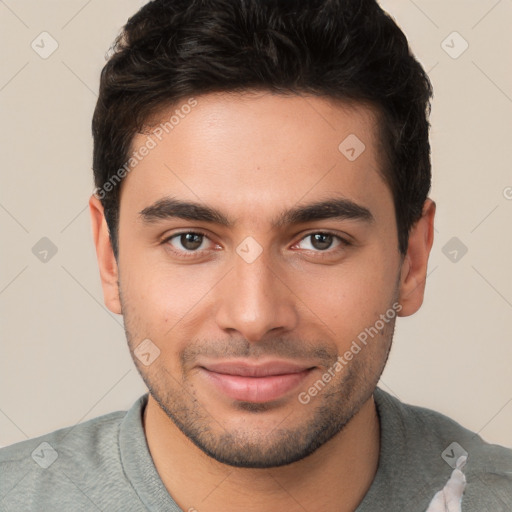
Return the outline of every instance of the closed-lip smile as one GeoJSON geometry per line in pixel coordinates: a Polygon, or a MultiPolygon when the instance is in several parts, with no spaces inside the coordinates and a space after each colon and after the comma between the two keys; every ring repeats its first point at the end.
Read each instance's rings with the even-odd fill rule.
{"type": "Polygon", "coordinates": [[[216,362],[205,362],[199,365],[201,374],[223,394],[234,400],[261,403],[276,400],[282,397],[298,386],[314,368],[314,366],[289,361],[277,360],[271,360],[257,363],[239,360],[216,362]]]}

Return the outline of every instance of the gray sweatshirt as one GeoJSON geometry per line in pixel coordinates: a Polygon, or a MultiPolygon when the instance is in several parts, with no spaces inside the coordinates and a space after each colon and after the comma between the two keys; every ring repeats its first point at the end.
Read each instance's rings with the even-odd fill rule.
{"type": "MultiPolygon", "coordinates": [[[[142,423],[142,415],[147,399],[146,394],[138,399],[128,412],[114,412],[77,425],[0,449],[0,512],[83,512],[114,511],[127,512],[158,511],[181,512],[159,477],[148,449],[142,423]]],[[[512,450],[486,443],[478,436],[443,415],[427,409],[406,405],[377,387],[374,394],[381,427],[381,445],[378,470],[369,491],[355,512],[424,512],[430,510],[473,512],[512,512],[512,450]],[[456,485],[461,491],[456,505],[448,503],[438,492],[450,487],[455,475],[465,480],[464,486],[456,485]],[[437,492],[436,504],[432,503],[437,492]]]]}

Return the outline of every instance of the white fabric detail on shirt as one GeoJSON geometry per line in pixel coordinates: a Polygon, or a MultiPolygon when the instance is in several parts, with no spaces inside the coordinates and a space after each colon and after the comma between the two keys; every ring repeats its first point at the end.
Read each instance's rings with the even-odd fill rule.
{"type": "Polygon", "coordinates": [[[437,492],[431,502],[426,512],[461,512],[461,506],[462,498],[466,485],[466,479],[462,469],[468,457],[463,455],[458,458],[456,463],[456,467],[453,471],[449,479],[443,489],[437,492]]]}

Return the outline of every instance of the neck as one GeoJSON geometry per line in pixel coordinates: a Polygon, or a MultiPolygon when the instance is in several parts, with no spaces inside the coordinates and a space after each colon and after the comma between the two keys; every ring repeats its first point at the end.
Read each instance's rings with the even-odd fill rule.
{"type": "Polygon", "coordinates": [[[325,512],[345,512],[354,511],[370,487],[378,467],[380,429],[373,396],[366,402],[343,430],[305,459],[286,466],[267,469],[237,468],[220,463],[205,454],[182,434],[150,395],[144,414],[144,427],[149,449],[158,473],[165,487],[182,510],[190,512],[212,512],[220,510],[227,512],[243,510],[247,512],[282,510],[302,512],[306,510],[321,510],[325,512]]]}

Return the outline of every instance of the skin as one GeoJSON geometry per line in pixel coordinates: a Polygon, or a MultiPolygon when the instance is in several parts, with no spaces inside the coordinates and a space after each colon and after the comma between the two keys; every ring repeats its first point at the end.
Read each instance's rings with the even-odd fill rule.
{"type": "MultiPolygon", "coordinates": [[[[399,302],[401,317],[417,312],[423,299],[428,257],[432,246],[435,204],[427,198],[421,218],[411,230],[407,255],[400,255],[392,194],[379,172],[382,161],[377,138],[375,112],[365,105],[336,103],[325,98],[277,95],[254,91],[241,94],[219,93],[197,97],[197,106],[126,176],[121,189],[118,259],[114,258],[100,200],[92,196],[89,204],[105,302],[110,311],[124,315],[129,348],[150,393],[144,416],[144,426],[150,452],[163,483],[182,510],[219,511],[325,510],[338,512],[354,510],[368,491],[377,469],[379,450],[379,423],[372,395],[390,351],[395,318],[385,325],[306,405],[297,400],[300,392],[307,392],[346,352],[364,329],[375,325],[380,316],[399,302]],[[307,365],[311,369],[298,385],[274,401],[235,400],[213,387],[200,366],[206,360],[242,360],[252,363],[278,359],[307,365]],[[369,210],[374,220],[329,218],[276,226],[273,222],[283,211],[328,199],[345,198],[369,210]],[[172,217],[149,219],[140,213],[166,197],[208,205],[233,221],[232,225],[172,217]],[[352,133],[365,143],[365,150],[355,161],[349,161],[337,148],[352,133]],[[147,367],[134,355],[133,350],[146,338],[161,352],[147,367]],[[247,237],[254,238],[262,252],[249,264],[236,250],[247,237]],[[188,250],[176,233],[203,232],[198,250],[188,250]],[[308,235],[327,232],[336,235],[321,246],[308,235]]],[[[143,146],[148,134],[135,135],[133,149],[143,146]]]]}

